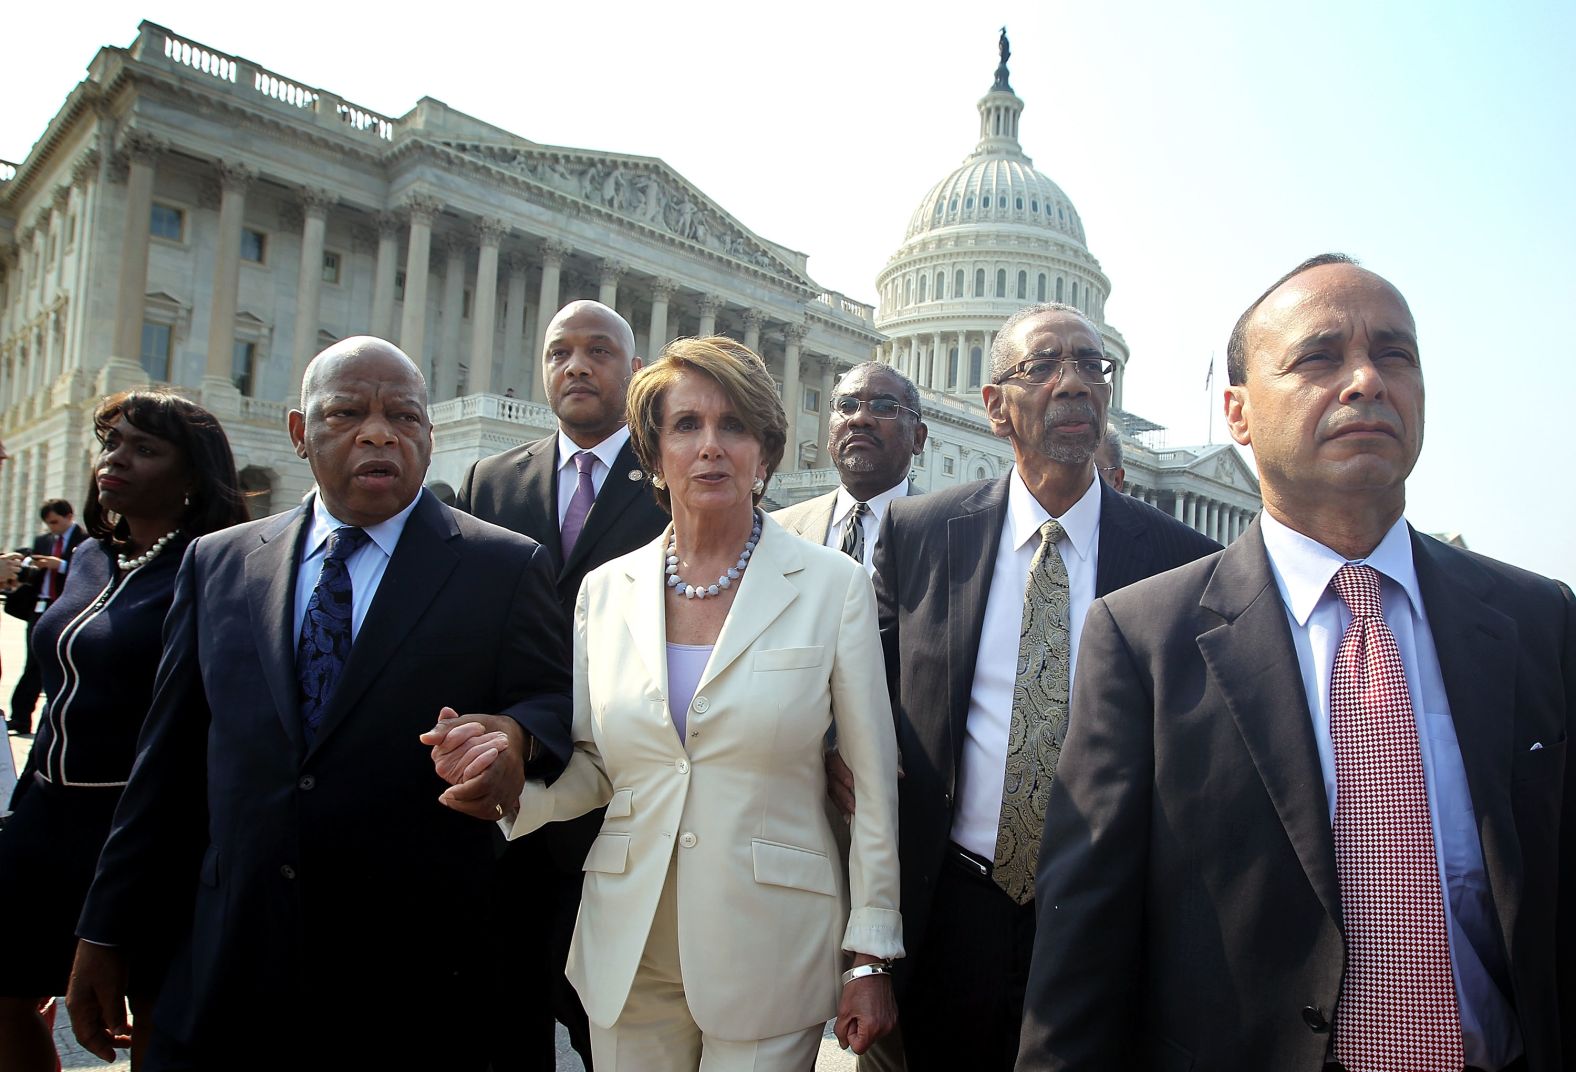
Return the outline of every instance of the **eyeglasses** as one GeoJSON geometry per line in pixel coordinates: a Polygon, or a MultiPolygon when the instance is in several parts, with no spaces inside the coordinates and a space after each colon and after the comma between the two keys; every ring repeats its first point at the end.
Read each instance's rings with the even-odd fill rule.
{"type": "Polygon", "coordinates": [[[1060,358],[1041,356],[1033,356],[1015,365],[1006,373],[993,380],[998,385],[1012,379],[1020,379],[1030,384],[1041,385],[1049,383],[1063,375],[1065,369],[1070,367],[1082,382],[1089,385],[1109,385],[1110,377],[1116,366],[1114,359],[1103,357],[1060,358]]]}
{"type": "Polygon", "coordinates": [[[901,412],[906,412],[918,418],[920,413],[889,398],[861,399],[847,395],[833,397],[831,404],[834,411],[846,418],[851,418],[863,407],[867,409],[873,418],[883,420],[892,420],[898,418],[901,412]]]}

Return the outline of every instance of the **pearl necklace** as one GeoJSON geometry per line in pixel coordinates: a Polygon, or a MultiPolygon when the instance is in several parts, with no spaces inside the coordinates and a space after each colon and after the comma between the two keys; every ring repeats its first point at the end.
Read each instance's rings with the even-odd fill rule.
{"type": "Polygon", "coordinates": [[[117,555],[116,564],[121,571],[128,572],[136,569],[146,564],[158,556],[165,547],[181,533],[178,528],[164,535],[157,540],[142,554],[134,558],[129,558],[125,555],[117,555]]]}
{"type": "Polygon", "coordinates": [[[678,575],[679,560],[677,551],[676,530],[670,535],[666,551],[666,585],[676,593],[688,599],[701,599],[718,596],[721,591],[731,588],[744,572],[761,536],[762,527],[761,516],[756,511],[751,535],[734,567],[730,568],[709,586],[699,586],[687,583],[678,575]]]}

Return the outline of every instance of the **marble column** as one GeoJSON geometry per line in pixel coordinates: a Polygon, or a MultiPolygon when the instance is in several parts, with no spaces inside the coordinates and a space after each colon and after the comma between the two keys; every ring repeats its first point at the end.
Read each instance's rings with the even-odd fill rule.
{"type": "Polygon", "coordinates": [[[831,461],[827,446],[831,405],[831,397],[835,379],[835,360],[829,356],[818,356],[816,360],[820,367],[820,404],[816,443],[817,445],[816,468],[826,468],[831,466],[831,461]]]}
{"type": "Polygon", "coordinates": [[[788,442],[783,469],[793,471],[799,469],[799,457],[797,425],[803,405],[800,375],[801,345],[807,331],[804,324],[785,324],[784,329],[784,351],[783,402],[787,417],[788,442]]]}
{"type": "Polygon", "coordinates": [[[760,326],[762,317],[759,310],[751,308],[745,310],[743,315],[745,328],[743,341],[746,348],[755,353],[760,354],[760,326]]]}
{"type": "Polygon", "coordinates": [[[203,384],[205,392],[215,385],[233,388],[233,369],[240,262],[241,236],[247,190],[256,177],[256,171],[245,165],[220,162],[219,179],[221,190],[216,258],[208,336],[207,361],[203,384]]]}
{"type": "Polygon", "coordinates": [[[502,219],[484,218],[477,221],[475,230],[480,249],[472,306],[472,328],[467,394],[487,394],[494,392],[493,373],[496,326],[496,304],[498,280],[499,245],[509,226],[502,219]]]}
{"type": "Polygon", "coordinates": [[[1206,506],[1206,534],[1220,543],[1220,503],[1211,499],[1206,506]]]}
{"type": "Polygon", "coordinates": [[[397,266],[399,220],[393,213],[379,212],[374,215],[378,236],[373,282],[373,302],[370,328],[373,335],[386,340],[393,338],[394,324],[393,316],[395,281],[397,266]]]}
{"type": "Polygon", "coordinates": [[[512,252],[504,256],[504,265],[507,271],[507,290],[505,312],[502,381],[498,386],[503,389],[514,388],[517,397],[529,397],[527,377],[531,374],[524,359],[524,330],[526,310],[527,276],[529,261],[522,253],[512,252]]]}
{"type": "Polygon", "coordinates": [[[440,402],[457,396],[458,389],[467,251],[467,242],[458,233],[443,236],[440,243],[445,261],[444,286],[439,314],[441,327],[440,342],[432,363],[433,402],[440,402]]]}
{"type": "Polygon", "coordinates": [[[703,295],[699,300],[699,324],[697,332],[698,337],[706,337],[715,334],[716,320],[716,314],[721,301],[716,295],[703,295]]]}
{"type": "MultiPolygon", "coordinates": [[[[559,295],[561,276],[564,260],[569,252],[569,247],[561,242],[549,239],[543,243],[541,258],[542,270],[538,302],[538,330],[534,339],[536,360],[540,362],[545,353],[545,334],[552,318],[559,309],[559,295]]],[[[545,389],[540,376],[532,376],[530,399],[537,401],[546,401],[545,389]]]]}
{"type": "Polygon", "coordinates": [[[611,259],[605,259],[600,262],[599,293],[598,300],[610,308],[616,308],[619,283],[628,270],[626,265],[611,259]]]}
{"type": "Polygon", "coordinates": [[[443,208],[442,201],[420,193],[409,197],[404,206],[409,219],[405,285],[399,342],[400,347],[419,368],[427,368],[425,338],[427,297],[430,273],[431,227],[433,221],[443,208]]]}
{"type": "Polygon", "coordinates": [[[306,365],[316,353],[321,291],[323,276],[324,246],[328,209],[338,200],[330,191],[306,187],[300,192],[303,221],[296,315],[293,339],[291,377],[287,393],[301,384],[306,365]]]}
{"type": "Polygon", "coordinates": [[[650,316],[649,341],[647,359],[654,360],[661,352],[668,342],[668,326],[669,304],[672,295],[677,286],[676,281],[666,278],[652,280],[651,287],[652,298],[650,316]]]}
{"type": "Polygon", "coordinates": [[[140,359],[142,326],[144,316],[151,220],[152,195],[155,163],[164,146],[163,142],[141,131],[133,130],[127,136],[125,148],[129,159],[125,204],[126,210],[117,283],[113,357],[135,365],[140,359]]]}
{"type": "Polygon", "coordinates": [[[1176,520],[1185,524],[1184,497],[1182,492],[1178,491],[1173,494],[1173,515],[1176,520]]]}

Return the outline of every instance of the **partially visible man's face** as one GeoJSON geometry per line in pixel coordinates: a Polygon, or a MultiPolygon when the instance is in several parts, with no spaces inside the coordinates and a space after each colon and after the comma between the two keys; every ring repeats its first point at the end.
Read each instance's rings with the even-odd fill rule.
{"type": "Polygon", "coordinates": [[[43,515],[43,521],[48,531],[53,535],[60,536],[68,531],[74,523],[74,514],[60,514],[51,512],[43,515]]]}
{"type": "Polygon", "coordinates": [[[542,370],[549,403],[565,432],[583,447],[600,442],[624,423],[627,386],[633,371],[640,367],[628,324],[615,312],[599,302],[579,301],[569,304],[554,317],[546,330],[542,370]]]}
{"type": "MultiPolygon", "coordinates": [[[[1104,435],[1110,398],[1110,384],[1087,384],[1065,363],[1058,378],[1038,386],[1016,378],[1000,384],[987,384],[982,393],[993,433],[1012,442],[1019,456],[1038,454],[1060,464],[1087,464],[1104,435]]],[[[1100,337],[1089,323],[1071,312],[1051,311],[1024,320],[1014,330],[1013,349],[1017,362],[1037,357],[1078,360],[1104,357],[1100,337]]]]}
{"type": "Polygon", "coordinates": [[[1316,266],[1287,281],[1257,308],[1247,330],[1245,382],[1227,391],[1227,418],[1235,441],[1252,447],[1267,502],[1328,506],[1334,496],[1372,492],[1395,494],[1404,502],[1404,483],[1420,454],[1424,423],[1424,387],[1414,320],[1401,294],[1381,277],[1350,264],[1316,266]]]}
{"type": "Polygon", "coordinates": [[[384,341],[365,337],[342,341],[314,359],[315,369],[309,369],[305,414],[297,410],[290,413],[290,434],[298,454],[309,462],[326,509],[341,522],[363,527],[389,519],[410,504],[421,490],[432,454],[432,428],[426,411],[427,391],[419,372],[404,354],[384,341]]]}
{"type": "MultiPolygon", "coordinates": [[[[828,423],[828,450],[834,465],[842,473],[870,474],[872,484],[884,480],[883,487],[895,486],[908,475],[913,458],[921,452],[927,436],[927,429],[917,415],[901,409],[895,419],[874,418],[866,405],[850,416],[843,416],[834,405],[828,423]]],[[[859,369],[842,378],[836,388],[834,399],[845,396],[865,402],[881,399],[907,406],[902,383],[894,373],[878,369],[859,369]]]]}

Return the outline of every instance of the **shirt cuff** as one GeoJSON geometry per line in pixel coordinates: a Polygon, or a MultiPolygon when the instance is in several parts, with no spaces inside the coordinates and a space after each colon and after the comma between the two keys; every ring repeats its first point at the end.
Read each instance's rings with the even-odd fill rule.
{"type": "Polygon", "coordinates": [[[846,952],[860,953],[888,960],[898,959],[905,955],[902,940],[901,914],[897,910],[868,907],[859,907],[851,911],[842,946],[846,952]]]}

